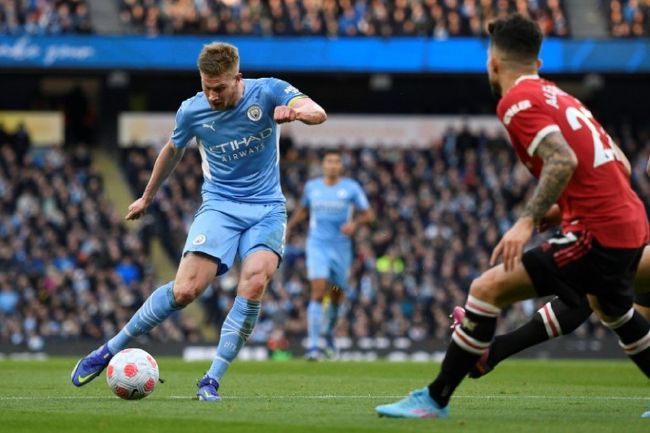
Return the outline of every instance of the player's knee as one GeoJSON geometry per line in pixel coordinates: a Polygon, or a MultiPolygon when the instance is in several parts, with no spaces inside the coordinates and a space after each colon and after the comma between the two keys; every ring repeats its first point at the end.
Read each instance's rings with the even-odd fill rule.
{"type": "Polygon", "coordinates": [[[327,289],[325,284],[318,284],[317,282],[313,282],[311,288],[311,300],[312,300],[320,302],[322,301],[325,295],[327,289]]]}
{"type": "Polygon", "coordinates": [[[254,299],[256,300],[261,298],[265,288],[271,276],[263,269],[253,269],[242,275],[242,284],[240,284],[240,294],[248,299],[254,299]]]}
{"type": "Polygon", "coordinates": [[[488,271],[472,281],[470,288],[469,294],[480,300],[495,306],[500,307],[503,301],[500,291],[499,281],[495,274],[488,271]]]}
{"type": "Polygon", "coordinates": [[[191,278],[184,281],[175,282],[173,291],[175,303],[184,307],[196,299],[202,292],[205,289],[206,285],[197,278],[191,278]]]}

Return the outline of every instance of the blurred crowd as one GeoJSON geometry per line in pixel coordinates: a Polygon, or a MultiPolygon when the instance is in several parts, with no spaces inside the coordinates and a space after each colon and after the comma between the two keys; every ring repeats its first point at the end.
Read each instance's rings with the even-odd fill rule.
{"type": "Polygon", "coordinates": [[[565,36],[569,34],[568,23],[560,0],[337,0],[182,0],[175,1],[152,0],[120,0],[120,19],[132,33],[154,35],[163,34],[206,34],[284,36],[314,35],[321,36],[417,36],[443,38],[459,36],[480,36],[485,34],[485,24],[492,19],[516,11],[537,19],[546,35],[565,36]]]}
{"type": "MultiPolygon", "coordinates": [[[[463,305],[471,280],[488,268],[489,255],[503,233],[514,223],[524,199],[530,195],[534,184],[526,169],[516,161],[513,152],[503,137],[495,137],[450,129],[441,140],[426,150],[396,149],[363,149],[342,151],[346,173],[362,184],[378,217],[373,227],[363,227],[355,235],[355,257],[345,304],[336,331],[337,337],[408,337],[414,340],[448,336],[449,315],[454,305],[463,305]]],[[[306,335],[306,307],[309,297],[304,251],[307,226],[292,231],[281,268],[270,285],[264,300],[261,319],[251,338],[258,343],[281,337],[298,337],[306,335]]],[[[186,234],[200,200],[201,171],[199,151],[190,148],[168,183],[160,192],[148,219],[142,228],[144,244],[152,236],[159,236],[176,262],[179,258],[186,234]]],[[[282,160],[283,182],[289,214],[297,206],[306,180],[320,174],[321,151],[295,147],[285,142],[282,160]]],[[[232,303],[237,285],[239,265],[226,275],[216,280],[202,297],[209,326],[218,327],[232,303]]],[[[644,170],[650,147],[650,136],[636,134],[629,128],[622,128],[614,136],[632,158],[635,169],[634,184],[649,206],[650,186],[644,170]]],[[[140,194],[147,180],[157,153],[154,149],[129,149],[124,154],[125,166],[135,194],[140,194]]],[[[531,301],[513,306],[499,323],[500,332],[511,329],[521,323],[536,310],[538,303],[531,301]]],[[[594,320],[577,331],[582,335],[601,335],[605,330],[594,320]]]]}
{"type": "Polygon", "coordinates": [[[16,36],[29,35],[87,34],[93,31],[86,0],[3,0],[0,4],[0,35],[12,35],[16,36]]]}
{"type": "MultiPolygon", "coordinates": [[[[23,133],[7,134],[0,126],[0,207],[0,343],[25,344],[36,350],[47,341],[106,339],[118,330],[156,286],[148,252],[151,239],[158,236],[174,262],[178,262],[189,225],[200,202],[201,177],[200,154],[191,147],[168,182],[161,189],[137,233],[128,232],[104,195],[105,183],[84,146],[65,152],[58,149],[24,151],[30,144],[23,133]]],[[[529,196],[534,185],[528,172],[518,163],[504,137],[470,133],[466,128],[449,131],[427,149],[342,149],[346,174],[360,181],[379,219],[370,227],[361,227],[354,236],[355,253],[349,285],[336,332],[337,337],[407,337],[413,340],[448,337],[449,314],[454,305],[462,305],[471,280],[487,268],[490,251],[519,214],[522,201],[529,196]]],[[[291,232],[283,262],[264,299],[261,318],[251,338],[255,342],[277,341],[306,335],[306,307],[309,297],[304,251],[307,226],[303,225],[291,232]]],[[[216,331],[233,303],[240,269],[238,264],[226,275],[215,280],[201,298],[206,323],[201,324],[181,311],[153,331],[149,338],[164,341],[200,341],[207,326],[216,331]]],[[[295,147],[288,141],[281,143],[283,182],[289,214],[297,207],[306,180],[320,174],[321,150],[295,147]]],[[[649,206],[650,183],[644,171],[650,149],[650,134],[622,126],[613,135],[634,163],[633,184],[649,206]]],[[[158,149],[132,148],[124,151],[122,165],[134,195],[139,195],[148,180],[158,149]]],[[[517,326],[535,311],[539,301],[521,302],[508,310],[499,323],[500,332],[517,326]]],[[[602,335],[605,329],[593,320],[579,329],[578,335],[602,335]]]]}
{"type": "Polygon", "coordinates": [[[604,3],[608,3],[609,9],[610,34],[615,37],[646,37],[650,36],[650,0],[609,0],[604,3]]]}
{"type": "MultiPolygon", "coordinates": [[[[25,146],[14,137],[5,133],[0,145],[0,311],[0,343],[25,344],[32,349],[38,350],[47,341],[75,341],[85,339],[105,339],[121,328],[154,288],[153,272],[138,236],[128,232],[104,195],[104,181],[97,171],[87,150],[83,146],[64,153],[59,149],[24,151],[25,146]]],[[[166,341],[196,341],[200,336],[198,324],[185,316],[178,315],[152,332],[150,339],[166,341]]]]}
{"type": "MultiPolygon", "coordinates": [[[[444,38],[462,36],[484,36],[487,21],[516,11],[536,19],[547,36],[569,36],[568,21],[560,0],[298,0],[115,0],[123,33],[153,36],[164,34],[201,34],[224,35],[289,36],[410,36],[444,38]]],[[[13,35],[49,35],[79,33],[91,33],[93,29],[86,0],[7,0],[0,3],[0,34],[13,35]]]]}

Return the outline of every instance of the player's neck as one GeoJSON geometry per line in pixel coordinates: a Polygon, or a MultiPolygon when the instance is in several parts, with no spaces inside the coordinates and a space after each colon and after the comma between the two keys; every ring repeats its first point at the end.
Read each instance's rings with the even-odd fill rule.
{"type": "Polygon", "coordinates": [[[335,176],[337,177],[324,177],[324,183],[329,186],[330,186],[334,185],[338,183],[340,179],[340,176],[335,176]]]}
{"type": "Polygon", "coordinates": [[[519,70],[513,71],[503,77],[500,82],[502,91],[502,95],[506,95],[510,89],[518,83],[522,77],[531,76],[537,76],[538,73],[537,70],[529,69],[531,70],[519,70]]]}
{"type": "Polygon", "coordinates": [[[238,95],[234,103],[233,107],[237,106],[243,97],[245,89],[245,82],[243,79],[239,81],[238,95]]]}

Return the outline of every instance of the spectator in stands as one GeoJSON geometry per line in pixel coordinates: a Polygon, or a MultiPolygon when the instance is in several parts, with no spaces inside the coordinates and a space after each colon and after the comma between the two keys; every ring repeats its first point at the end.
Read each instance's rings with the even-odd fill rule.
{"type": "Polygon", "coordinates": [[[344,36],[417,36],[443,38],[461,36],[485,36],[485,23],[494,17],[516,11],[539,20],[547,35],[568,36],[567,21],[559,0],[479,0],[394,0],[311,0],[302,2],[295,0],[249,0],[245,1],[207,0],[203,2],[184,1],[166,2],[159,0],[120,0],[120,17],[130,33],[156,35],[162,33],[191,34],[195,33],[279,36],[311,35],[344,36]],[[145,24],[152,14],[150,26],[145,24]]]}
{"type": "Polygon", "coordinates": [[[93,29],[91,24],[86,0],[44,0],[38,1],[6,0],[0,3],[0,35],[42,35],[77,34],[92,33],[93,29]]]}
{"type": "MultiPolygon", "coordinates": [[[[9,134],[5,134],[4,142],[0,142],[0,204],[2,211],[0,218],[0,343],[27,344],[33,349],[39,349],[48,340],[76,340],[86,338],[102,339],[123,324],[154,286],[151,267],[138,239],[125,231],[120,219],[108,203],[103,192],[103,183],[85,148],[64,154],[58,149],[30,151],[21,162],[16,155],[9,134]]],[[[152,336],[158,340],[197,340],[199,331],[197,324],[182,316],[152,336]]],[[[26,140],[20,135],[16,140],[26,140]]]]}

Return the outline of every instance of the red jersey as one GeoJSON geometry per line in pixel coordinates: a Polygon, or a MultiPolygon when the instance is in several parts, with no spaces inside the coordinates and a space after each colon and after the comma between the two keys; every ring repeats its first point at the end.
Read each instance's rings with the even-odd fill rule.
{"type": "Polygon", "coordinates": [[[617,159],[612,139],[579,100],[558,88],[554,83],[542,79],[535,75],[521,76],[497,105],[497,115],[505,126],[519,158],[535,177],[539,177],[544,162],[535,153],[537,146],[551,132],[560,132],[574,152],[578,161],[577,168],[559,199],[558,203],[562,210],[562,226],[563,232],[589,230],[602,246],[613,248],[639,248],[647,242],[649,234],[648,223],[644,205],[632,189],[623,163],[617,159]]]}

